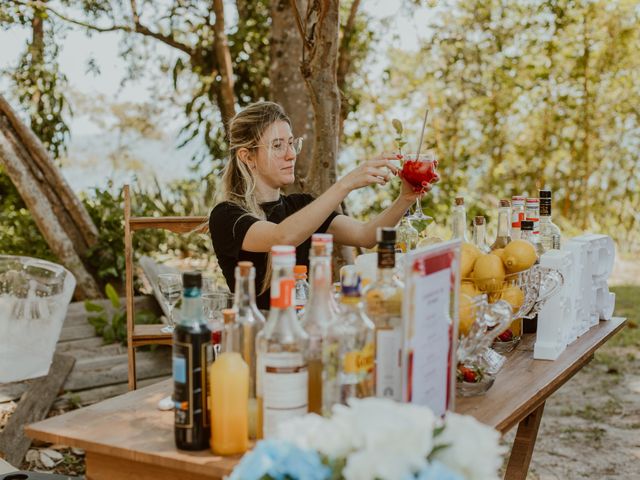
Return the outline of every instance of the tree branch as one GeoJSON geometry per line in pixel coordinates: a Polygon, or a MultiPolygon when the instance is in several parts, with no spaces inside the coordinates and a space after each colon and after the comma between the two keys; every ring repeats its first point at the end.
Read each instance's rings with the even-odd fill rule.
{"type": "Polygon", "coordinates": [[[218,103],[222,114],[222,119],[225,126],[225,131],[228,123],[235,114],[235,101],[233,71],[232,62],[225,30],[224,7],[223,0],[213,0],[213,8],[215,15],[214,31],[215,39],[215,54],[221,76],[221,80],[218,90],[220,95],[218,103]]]}
{"type": "Polygon", "coordinates": [[[295,21],[303,43],[303,52],[308,45],[305,30],[303,26],[302,20],[297,4],[297,0],[290,0],[291,5],[294,15],[295,21]]]}
{"type": "Polygon", "coordinates": [[[134,25],[114,25],[107,27],[101,27],[78,20],[67,16],[55,10],[42,1],[34,0],[9,0],[16,4],[36,8],[40,8],[45,10],[51,14],[66,22],[82,27],[88,30],[96,31],[102,33],[117,31],[122,31],[130,33],[137,33],[154,38],[170,46],[186,53],[191,56],[194,52],[193,48],[176,40],[170,35],[164,35],[158,32],[154,32],[147,27],[139,23],[139,20],[136,24],[134,15],[134,25]]]}
{"type": "Polygon", "coordinates": [[[338,87],[343,93],[347,75],[350,64],[351,56],[349,48],[351,43],[352,36],[354,32],[356,18],[358,9],[360,4],[360,0],[354,0],[351,5],[348,18],[344,28],[338,55],[339,56],[337,72],[337,81],[338,87]]]}

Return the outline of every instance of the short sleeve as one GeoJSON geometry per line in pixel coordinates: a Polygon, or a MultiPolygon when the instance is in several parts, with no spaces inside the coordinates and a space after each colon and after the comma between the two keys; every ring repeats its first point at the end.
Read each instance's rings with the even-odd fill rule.
{"type": "MultiPolygon", "coordinates": [[[[290,195],[292,202],[295,206],[295,210],[297,211],[303,208],[315,200],[314,196],[310,194],[303,193],[301,194],[294,194],[290,195]]],[[[339,213],[333,210],[329,215],[316,231],[316,233],[326,233],[328,230],[331,223],[335,217],[339,215],[339,213]]]]}
{"type": "Polygon", "coordinates": [[[209,225],[210,233],[215,253],[219,257],[224,256],[229,257],[238,258],[243,242],[245,236],[250,227],[259,219],[238,205],[228,202],[222,202],[216,206],[210,214],[209,225]]]}

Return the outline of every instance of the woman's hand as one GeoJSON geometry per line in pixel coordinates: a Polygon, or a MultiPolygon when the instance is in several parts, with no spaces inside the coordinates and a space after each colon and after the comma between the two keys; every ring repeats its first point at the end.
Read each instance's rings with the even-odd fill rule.
{"type": "Polygon", "coordinates": [[[343,187],[350,191],[370,185],[375,184],[385,185],[390,180],[398,173],[399,169],[389,158],[377,158],[376,159],[368,160],[364,162],[344,176],[338,181],[343,187]]]}

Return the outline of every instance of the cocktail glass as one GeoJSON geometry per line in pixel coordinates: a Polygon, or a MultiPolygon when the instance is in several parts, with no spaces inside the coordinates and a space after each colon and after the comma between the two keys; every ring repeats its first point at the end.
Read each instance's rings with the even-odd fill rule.
{"type": "MultiPolygon", "coordinates": [[[[439,181],[439,176],[436,170],[438,163],[434,150],[421,153],[417,158],[415,154],[407,154],[403,155],[403,163],[401,173],[402,178],[410,184],[416,192],[424,192],[429,185],[439,181]]],[[[421,198],[416,198],[416,207],[415,211],[408,219],[412,221],[425,221],[431,219],[422,211],[421,198]]]]}

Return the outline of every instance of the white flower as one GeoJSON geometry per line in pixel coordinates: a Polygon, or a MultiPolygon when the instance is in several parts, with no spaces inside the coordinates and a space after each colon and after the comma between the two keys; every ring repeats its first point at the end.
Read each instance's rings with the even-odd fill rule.
{"type": "Polygon", "coordinates": [[[449,444],[448,448],[440,450],[435,454],[435,458],[462,475],[468,480],[495,480],[499,478],[497,473],[502,464],[502,456],[506,449],[499,445],[500,435],[497,431],[481,423],[474,418],[449,412],[445,419],[445,428],[442,434],[436,438],[436,444],[449,444]]]}
{"type": "Polygon", "coordinates": [[[425,467],[427,462],[425,457],[417,456],[413,455],[409,452],[403,452],[396,450],[379,450],[364,450],[354,453],[348,457],[343,473],[345,480],[370,480],[374,479],[395,480],[403,480],[409,475],[418,471],[425,467]]]}
{"type": "Polygon", "coordinates": [[[331,458],[343,458],[356,449],[356,441],[353,430],[350,425],[338,418],[324,418],[315,414],[309,414],[304,416],[291,419],[280,426],[276,434],[276,438],[288,441],[301,448],[315,450],[331,458]]]}

